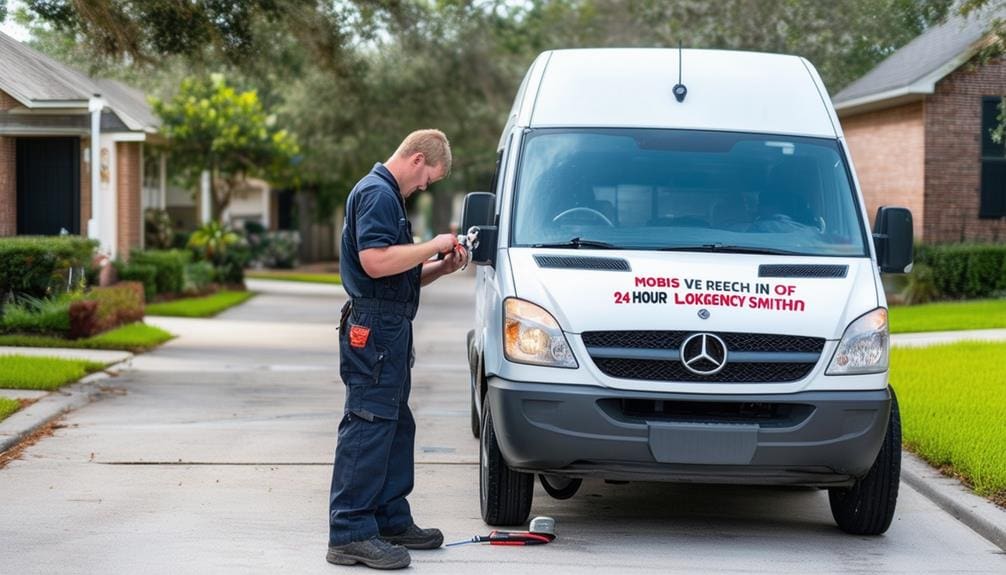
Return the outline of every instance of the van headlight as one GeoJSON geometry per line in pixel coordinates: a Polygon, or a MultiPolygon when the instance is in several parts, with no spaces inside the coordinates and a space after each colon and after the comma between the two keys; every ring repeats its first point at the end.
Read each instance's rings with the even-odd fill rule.
{"type": "Polygon", "coordinates": [[[504,301],[504,351],[506,359],[512,362],[566,368],[577,368],[578,364],[558,323],[552,315],[540,306],[520,299],[509,298],[504,301]]]}
{"type": "Polygon", "coordinates": [[[848,326],[837,348],[827,371],[826,375],[845,375],[886,372],[889,364],[889,345],[888,312],[886,308],[878,308],[858,318],[848,326]]]}

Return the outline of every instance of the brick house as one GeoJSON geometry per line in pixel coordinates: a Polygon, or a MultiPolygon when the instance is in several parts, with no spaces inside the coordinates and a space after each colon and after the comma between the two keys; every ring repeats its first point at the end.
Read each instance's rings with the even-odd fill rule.
{"type": "Polygon", "coordinates": [[[156,140],[158,123],[141,92],[113,80],[93,79],[38,52],[0,32],[0,236],[77,234],[99,239],[102,251],[114,257],[127,257],[130,249],[143,246],[143,208],[164,202],[164,159],[155,164],[159,170],[160,193],[144,193],[144,144],[156,140]]]}
{"type": "Polygon", "coordinates": [[[931,243],[967,241],[993,242],[1006,240],[1006,149],[992,141],[988,131],[997,124],[997,106],[1006,92],[1006,57],[983,61],[975,56],[994,39],[987,32],[988,18],[953,18],[926,31],[833,97],[871,218],[879,205],[898,205],[912,209],[916,239],[931,243]]]}

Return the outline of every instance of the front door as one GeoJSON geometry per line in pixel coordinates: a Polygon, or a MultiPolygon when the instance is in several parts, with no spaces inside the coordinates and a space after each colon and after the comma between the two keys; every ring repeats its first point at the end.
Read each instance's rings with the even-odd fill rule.
{"type": "Polygon", "coordinates": [[[63,229],[72,234],[79,234],[80,210],[80,138],[72,137],[34,138],[25,137],[16,139],[17,235],[59,235],[63,229]]]}

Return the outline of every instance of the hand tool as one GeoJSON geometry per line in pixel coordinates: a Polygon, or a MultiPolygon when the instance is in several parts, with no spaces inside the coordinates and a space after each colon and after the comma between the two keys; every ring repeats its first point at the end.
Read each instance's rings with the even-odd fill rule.
{"type": "Polygon", "coordinates": [[[487,542],[491,545],[522,546],[547,544],[555,539],[554,527],[555,523],[553,519],[548,517],[536,517],[530,522],[529,531],[501,531],[495,530],[486,535],[475,535],[471,539],[459,541],[447,544],[446,546],[453,546],[471,543],[487,542]]]}

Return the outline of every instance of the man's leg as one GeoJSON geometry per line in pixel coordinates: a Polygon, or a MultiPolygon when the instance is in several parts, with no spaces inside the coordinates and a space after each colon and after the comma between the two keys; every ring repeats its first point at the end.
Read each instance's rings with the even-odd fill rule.
{"type": "Polygon", "coordinates": [[[371,421],[349,411],[340,423],[330,495],[330,545],[340,545],[377,536],[379,531],[375,515],[385,483],[389,461],[398,425],[397,421],[373,417],[371,421]]]}
{"type": "Polygon", "coordinates": [[[414,444],[416,427],[413,416],[407,403],[402,403],[399,409],[399,416],[388,462],[388,472],[378,499],[376,518],[379,530],[383,533],[397,533],[409,527],[413,522],[409,504],[406,499],[413,489],[414,483],[414,444]]]}

